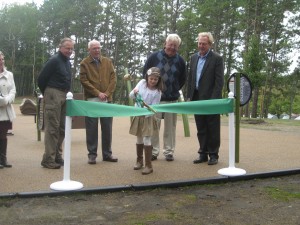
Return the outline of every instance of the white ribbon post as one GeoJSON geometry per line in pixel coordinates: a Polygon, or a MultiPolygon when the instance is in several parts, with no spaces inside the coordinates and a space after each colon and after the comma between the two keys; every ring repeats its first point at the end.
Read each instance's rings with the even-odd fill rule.
{"type": "MultiPolygon", "coordinates": [[[[246,174],[246,171],[242,169],[238,168],[235,167],[235,144],[234,125],[234,112],[230,113],[229,114],[229,120],[228,124],[229,128],[229,167],[227,168],[220,169],[218,170],[218,174],[226,176],[238,176],[246,174]]],[[[229,98],[233,98],[234,96],[235,95],[231,92],[228,94],[229,98]]],[[[235,106],[238,107],[240,106],[235,106]]]]}
{"type": "MultiPolygon", "coordinates": [[[[51,189],[59,191],[66,191],[77,190],[83,188],[83,184],[79,182],[70,180],[70,164],[71,138],[72,118],[73,117],[67,116],[66,115],[65,128],[65,134],[64,155],[64,173],[63,180],[51,184],[50,187],[51,189]]],[[[67,95],[67,100],[72,100],[74,95],[70,92],[68,92],[67,95]]]]}

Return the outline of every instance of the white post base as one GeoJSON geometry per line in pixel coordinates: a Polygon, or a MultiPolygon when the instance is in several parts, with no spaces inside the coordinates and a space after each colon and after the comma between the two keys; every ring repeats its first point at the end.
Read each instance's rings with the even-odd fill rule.
{"type": "Polygon", "coordinates": [[[225,168],[218,170],[218,174],[226,176],[238,176],[246,174],[246,171],[242,169],[233,167],[227,167],[229,168],[225,168]]]}
{"type": "Polygon", "coordinates": [[[64,181],[60,181],[52,183],[50,186],[51,189],[59,191],[66,191],[77,190],[83,188],[83,184],[79,182],[75,181],[67,180],[69,181],[62,180],[64,181]]]}

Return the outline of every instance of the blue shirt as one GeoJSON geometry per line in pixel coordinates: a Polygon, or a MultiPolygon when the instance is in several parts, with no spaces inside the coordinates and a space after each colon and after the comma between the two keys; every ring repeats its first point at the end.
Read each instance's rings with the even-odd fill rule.
{"type": "Polygon", "coordinates": [[[209,55],[210,50],[203,56],[201,56],[199,52],[198,54],[199,58],[198,59],[197,69],[196,76],[196,89],[198,90],[199,81],[202,73],[203,68],[207,58],[208,53],[209,55]]]}

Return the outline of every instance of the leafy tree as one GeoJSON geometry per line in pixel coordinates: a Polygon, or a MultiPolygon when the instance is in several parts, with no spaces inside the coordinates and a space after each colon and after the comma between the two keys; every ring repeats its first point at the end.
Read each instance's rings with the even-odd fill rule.
{"type": "Polygon", "coordinates": [[[252,117],[256,118],[257,116],[258,91],[262,84],[262,77],[261,73],[263,66],[263,54],[260,48],[259,44],[259,40],[257,36],[253,35],[250,40],[248,51],[244,56],[244,70],[245,72],[249,77],[252,83],[253,87],[253,92],[254,94],[252,104],[252,114],[251,112],[252,117]]]}
{"type": "Polygon", "coordinates": [[[28,4],[24,5],[8,5],[1,11],[0,28],[1,32],[0,37],[0,47],[6,56],[6,64],[14,73],[15,80],[19,83],[17,90],[18,95],[23,95],[27,93],[33,93],[34,85],[35,84],[34,79],[36,72],[36,65],[39,64],[39,47],[40,49],[39,38],[41,35],[38,20],[38,10],[36,4],[28,4]]]}
{"type": "MultiPolygon", "coordinates": [[[[7,66],[15,73],[17,88],[20,95],[32,93],[35,85],[35,78],[46,60],[58,50],[57,45],[63,37],[68,36],[74,39],[76,43],[73,58],[73,75],[78,74],[79,63],[87,54],[87,45],[89,40],[98,39],[102,44],[102,54],[113,59],[118,77],[117,89],[114,98],[122,103],[127,94],[124,87],[123,76],[126,68],[133,77],[133,83],[139,78],[145,60],[150,53],[162,48],[167,34],[176,32],[181,37],[182,43],[179,52],[188,63],[191,55],[197,50],[197,37],[199,32],[208,31],[213,33],[215,39],[214,50],[223,56],[225,67],[225,80],[234,72],[245,72],[250,78],[255,87],[252,102],[243,108],[246,115],[257,115],[259,106],[261,106],[261,116],[266,116],[269,110],[292,112],[300,108],[299,92],[290,90],[295,90],[295,73],[288,74],[290,52],[299,48],[300,5],[299,0],[226,0],[221,1],[213,0],[165,0],[161,1],[153,0],[101,0],[45,0],[39,8],[34,3],[22,5],[6,5],[0,9],[0,49],[5,53],[7,66]],[[290,96],[288,100],[283,96],[290,96]]],[[[80,82],[75,79],[75,90],[80,91],[80,82]]],[[[227,97],[224,89],[224,97],[227,97]]]]}

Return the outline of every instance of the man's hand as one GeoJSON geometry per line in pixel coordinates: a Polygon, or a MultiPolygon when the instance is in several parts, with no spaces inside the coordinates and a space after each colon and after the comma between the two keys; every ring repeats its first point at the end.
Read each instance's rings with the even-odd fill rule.
{"type": "Polygon", "coordinates": [[[104,93],[100,92],[98,96],[99,98],[102,102],[106,102],[107,101],[107,97],[109,97],[104,93]]]}

